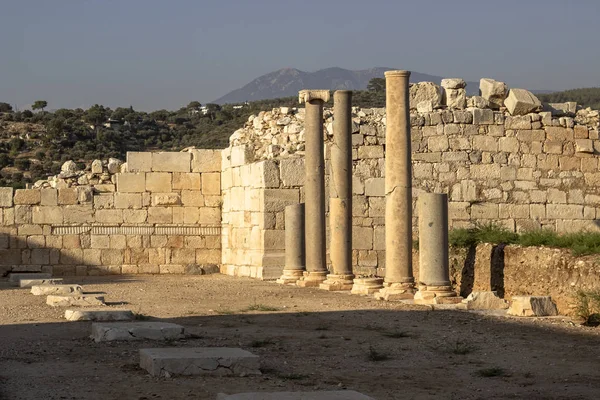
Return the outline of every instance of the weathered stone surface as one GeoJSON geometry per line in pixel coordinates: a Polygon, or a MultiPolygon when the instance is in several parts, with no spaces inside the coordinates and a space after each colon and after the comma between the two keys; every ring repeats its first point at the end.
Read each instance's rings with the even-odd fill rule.
{"type": "Polygon", "coordinates": [[[21,279],[17,282],[19,282],[19,286],[23,288],[30,288],[37,285],[56,285],[64,283],[62,278],[52,278],[50,279],[21,279]]]}
{"type": "Polygon", "coordinates": [[[166,348],[140,349],[140,367],[146,370],[153,376],[164,376],[168,374],[177,375],[202,375],[235,376],[261,375],[259,357],[247,351],[237,348],[222,347],[218,348],[200,347],[202,348],[166,348]]]}
{"type": "Polygon", "coordinates": [[[121,340],[125,341],[151,339],[149,340],[176,340],[184,337],[184,327],[176,324],[161,322],[117,322],[115,323],[96,323],[92,324],[92,329],[91,338],[98,342],[121,340]]]}
{"type": "Polygon", "coordinates": [[[443,104],[450,108],[459,109],[463,109],[467,106],[466,89],[445,89],[443,96],[443,104]]]}
{"type": "Polygon", "coordinates": [[[420,83],[411,84],[409,89],[410,107],[412,109],[416,109],[419,103],[429,101],[432,107],[433,108],[438,108],[441,104],[442,94],[441,87],[432,82],[418,82],[420,83]]]}
{"type": "Polygon", "coordinates": [[[152,153],[152,171],[159,172],[191,172],[191,153],[185,152],[161,152],[159,153],[152,153]]]}
{"type": "Polygon", "coordinates": [[[34,295],[74,294],[83,294],[83,290],[82,286],[78,285],[66,284],[47,284],[45,285],[35,285],[31,287],[31,293],[34,295]]]}
{"type": "Polygon", "coordinates": [[[489,107],[489,102],[481,96],[472,96],[467,99],[467,107],[470,107],[477,108],[481,109],[489,107]]]}
{"type": "Polygon", "coordinates": [[[511,304],[507,312],[509,315],[529,317],[532,316],[553,316],[558,315],[557,309],[550,296],[513,296],[511,300],[511,304]]]}
{"type": "Polygon", "coordinates": [[[466,87],[466,82],[461,78],[446,78],[441,80],[441,86],[446,89],[462,89],[466,87]]]}
{"type": "Polygon", "coordinates": [[[529,91],[522,89],[511,89],[507,97],[504,101],[504,104],[511,115],[525,115],[532,112],[541,110],[542,105],[539,99],[529,91]]]}
{"type": "Polygon", "coordinates": [[[483,98],[488,101],[490,107],[494,109],[498,109],[504,105],[504,101],[507,95],[507,85],[502,82],[487,78],[482,78],[480,81],[480,93],[483,98]]]}
{"type": "Polygon", "coordinates": [[[14,204],[21,205],[32,205],[39,204],[41,200],[41,193],[39,189],[16,189],[14,197],[14,204]]]}
{"type": "Polygon", "coordinates": [[[48,279],[52,278],[51,274],[49,273],[11,273],[8,275],[9,281],[9,282],[18,284],[21,279],[29,280],[30,279],[48,279]]]}
{"type": "Polygon", "coordinates": [[[135,317],[131,310],[121,309],[67,309],[65,312],[65,319],[72,321],[126,321],[131,320],[135,317]]]}
{"type": "Polygon", "coordinates": [[[71,295],[48,295],[46,303],[47,304],[54,307],[59,307],[76,306],[81,307],[100,306],[105,305],[104,300],[104,296],[98,295],[84,295],[75,294],[71,295]]]}
{"type": "Polygon", "coordinates": [[[497,292],[493,291],[485,291],[483,292],[473,292],[465,299],[461,302],[470,310],[491,310],[504,309],[508,308],[508,302],[505,300],[498,297],[497,292]]]}
{"type": "Polygon", "coordinates": [[[217,394],[217,400],[374,400],[373,398],[352,390],[345,390],[341,391],[325,391],[303,392],[264,392],[242,393],[229,395],[221,393],[217,394]]]}
{"type": "Polygon", "coordinates": [[[0,190],[0,207],[12,207],[13,203],[13,193],[14,191],[12,187],[1,187],[0,190]]]}
{"type": "Polygon", "coordinates": [[[191,167],[191,171],[195,173],[200,172],[200,173],[209,172],[221,172],[221,150],[203,149],[193,149],[189,151],[192,153],[191,167]]]}

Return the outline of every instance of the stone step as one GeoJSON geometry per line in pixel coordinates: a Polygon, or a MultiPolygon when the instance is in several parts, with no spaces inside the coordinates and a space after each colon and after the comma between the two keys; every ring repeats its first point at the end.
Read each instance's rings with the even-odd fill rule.
{"type": "Polygon", "coordinates": [[[104,296],[100,295],[80,294],[74,294],[70,295],[48,295],[47,297],[46,304],[55,307],[61,307],[76,306],[83,307],[100,306],[105,305],[104,300],[104,296]]]}
{"type": "Polygon", "coordinates": [[[23,279],[48,279],[52,278],[51,274],[49,273],[10,273],[8,276],[8,280],[12,283],[18,285],[20,280],[23,279]]]}
{"type": "Polygon", "coordinates": [[[34,295],[42,295],[65,294],[83,294],[83,289],[80,285],[74,284],[69,285],[67,284],[53,284],[51,285],[36,285],[31,287],[31,293],[34,295]]]}
{"type": "Polygon", "coordinates": [[[98,342],[121,340],[127,341],[148,339],[151,340],[176,340],[184,337],[184,327],[176,324],[163,322],[115,322],[111,323],[92,323],[92,329],[91,338],[98,342]]]}
{"type": "Polygon", "coordinates": [[[50,279],[20,279],[19,282],[19,286],[22,288],[31,288],[32,286],[41,285],[55,285],[64,283],[62,278],[52,278],[50,279]]]}
{"type": "Polygon", "coordinates": [[[260,375],[260,364],[258,356],[239,348],[223,348],[200,347],[198,348],[162,348],[140,349],[140,366],[154,376],[183,375],[212,375],[223,376],[230,375],[237,376],[260,375]]]}
{"type": "Polygon", "coordinates": [[[324,391],[302,392],[265,392],[243,393],[229,395],[221,393],[217,395],[217,400],[374,400],[373,398],[352,390],[345,390],[341,391],[324,391]]]}
{"type": "Polygon", "coordinates": [[[135,317],[131,310],[123,309],[67,309],[65,312],[65,319],[72,321],[126,321],[131,320],[135,317]]]}

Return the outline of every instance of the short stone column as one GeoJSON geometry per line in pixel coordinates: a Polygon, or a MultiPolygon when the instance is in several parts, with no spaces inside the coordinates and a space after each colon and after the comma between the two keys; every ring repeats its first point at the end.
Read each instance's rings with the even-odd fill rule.
{"type": "Polygon", "coordinates": [[[329,218],[330,226],[330,255],[332,266],[332,273],[327,276],[327,280],[320,284],[321,289],[332,291],[345,290],[351,290],[354,276],[352,272],[352,141],[351,116],[352,92],[347,90],[334,91],[333,145],[331,147],[331,174],[329,218]]]}
{"type": "Polygon", "coordinates": [[[304,220],[305,216],[304,211],[304,204],[295,204],[286,206],[285,211],[285,264],[283,272],[277,283],[284,284],[291,284],[295,285],[297,280],[301,278],[305,270],[305,239],[304,220]]]}
{"type": "Polygon", "coordinates": [[[386,135],[385,180],[386,208],[385,213],[386,255],[386,269],[383,289],[376,294],[376,298],[386,300],[394,300],[411,299],[414,295],[414,280],[412,266],[412,194],[411,149],[409,99],[409,71],[386,71],[385,75],[386,81],[386,135]]]}
{"type": "Polygon", "coordinates": [[[449,277],[449,254],[448,231],[448,199],[446,194],[422,193],[418,197],[419,257],[419,273],[418,286],[419,290],[414,297],[415,304],[436,304],[448,302],[460,302],[463,298],[457,298],[456,294],[452,289],[449,277]],[[455,298],[450,301],[443,301],[448,298],[455,298]]]}
{"type": "Polygon", "coordinates": [[[299,94],[299,101],[306,103],[305,114],[305,184],[304,188],[305,200],[305,235],[306,257],[306,271],[301,279],[297,281],[297,286],[308,287],[318,287],[326,278],[327,273],[326,258],[325,193],[324,168],[323,104],[329,100],[330,92],[326,90],[301,90],[299,94]]]}

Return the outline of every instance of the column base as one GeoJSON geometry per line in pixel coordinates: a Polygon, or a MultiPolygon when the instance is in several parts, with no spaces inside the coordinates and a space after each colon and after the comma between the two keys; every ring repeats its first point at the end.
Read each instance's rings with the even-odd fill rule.
{"type": "Polygon", "coordinates": [[[299,279],[303,276],[304,270],[288,270],[284,269],[282,274],[280,278],[276,280],[277,283],[287,285],[295,285],[298,279],[299,279]]]}
{"type": "Polygon", "coordinates": [[[414,304],[427,304],[425,305],[434,304],[456,304],[461,302],[463,298],[459,296],[453,291],[451,286],[430,286],[422,285],[414,296],[414,304]]]}
{"type": "Polygon", "coordinates": [[[379,291],[383,288],[383,278],[355,278],[353,282],[353,286],[351,290],[351,294],[366,295],[370,295],[379,291]]]}
{"type": "Polygon", "coordinates": [[[326,280],[328,272],[326,271],[304,271],[303,277],[297,280],[296,285],[300,287],[317,287],[326,280]]]}
{"type": "Polygon", "coordinates": [[[375,298],[379,300],[391,301],[406,300],[414,298],[415,290],[414,283],[392,283],[384,282],[383,287],[379,292],[375,293],[375,298]]]}
{"type": "Polygon", "coordinates": [[[347,291],[352,289],[353,285],[354,274],[329,274],[324,282],[319,285],[319,288],[324,290],[331,291],[347,291]]]}

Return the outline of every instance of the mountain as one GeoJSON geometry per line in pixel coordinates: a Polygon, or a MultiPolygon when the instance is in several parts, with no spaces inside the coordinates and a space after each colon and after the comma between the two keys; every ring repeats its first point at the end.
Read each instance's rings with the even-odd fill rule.
{"type": "MultiPolygon", "coordinates": [[[[340,89],[357,90],[365,90],[369,81],[376,77],[382,78],[385,72],[394,68],[384,68],[380,67],[363,70],[354,71],[336,67],[332,67],[312,72],[306,72],[291,68],[286,68],[260,76],[241,88],[234,90],[213,102],[218,104],[233,103],[296,96],[301,89],[325,89],[336,90],[340,89]]],[[[411,72],[410,82],[432,81],[439,84],[442,77],[415,72],[411,72]]],[[[467,94],[472,95],[478,93],[478,82],[467,82],[467,94]]]]}

